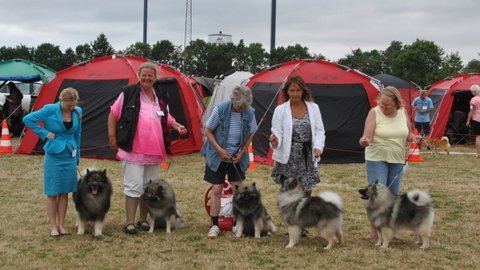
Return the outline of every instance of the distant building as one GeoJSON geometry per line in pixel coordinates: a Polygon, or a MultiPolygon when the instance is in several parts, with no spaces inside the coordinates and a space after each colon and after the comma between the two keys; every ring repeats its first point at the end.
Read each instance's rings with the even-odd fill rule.
{"type": "Polygon", "coordinates": [[[223,44],[232,43],[232,35],[224,34],[223,35],[222,31],[218,31],[220,32],[216,34],[209,34],[208,37],[208,42],[211,43],[223,44]]]}

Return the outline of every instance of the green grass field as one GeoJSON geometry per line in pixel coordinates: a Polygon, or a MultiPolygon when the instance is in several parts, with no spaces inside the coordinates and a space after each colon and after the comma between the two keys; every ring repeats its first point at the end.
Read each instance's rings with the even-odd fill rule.
{"type": "MultiPolygon", "coordinates": [[[[262,192],[264,202],[278,229],[277,234],[259,239],[249,238],[235,238],[231,232],[225,232],[218,238],[213,240],[207,239],[209,219],[204,207],[204,195],[209,186],[203,179],[204,159],[198,154],[174,157],[169,169],[161,171],[161,177],[169,181],[176,192],[177,206],[187,226],[168,235],[158,230],[153,234],[141,233],[133,236],[124,234],[121,229],[124,222],[124,203],[120,163],[116,161],[82,159],[79,169],[90,167],[106,168],[114,186],[114,194],[103,237],[93,238],[91,224],[87,227],[86,236],[76,236],[74,205],[70,202],[67,215],[67,228],[74,234],[54,240],[49,235],[43,190],[43,156],[0,154],[0,209],[2,220],[0,227],[0,269],[7,269],[340,269],[480,269],[480,234],[477,229],[480,222],[479,188],[480,170],[480,160],[472,155],[441,155],[437,157],[422,153],[423,162],[411,164],[405,175],[402,190],[417,188],[427,190],[432,198],[436,215],[430,249],[422,252],[414,243],[414,234],[407,232],[399,234],[388,250],[379,250],[369,236],[369,224],[357,189],[366,185],[364,164],[321,164],[320,169],[322,182],[313,191],[331,190],[339,193],[342,198],[345,210],[343,230],[346,242],[330,251],[322,250],[327,242],[318,237],[311,239],[302,238],[299,244],[292,249],[284,249],[287,243],[285,226],[281,221],[276,205],[278,187],[270,178],[271,167],[257,164],[257,170],[247,172],[248,181],[255,181],[262,192]]],[[[460,152],[473,152],[474,148],[456,147],[451,151],[460,152]]]]}

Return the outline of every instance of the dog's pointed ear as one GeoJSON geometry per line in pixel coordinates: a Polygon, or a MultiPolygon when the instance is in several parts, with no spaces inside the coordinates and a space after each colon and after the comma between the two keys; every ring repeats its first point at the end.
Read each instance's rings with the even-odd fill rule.
{"type": "Polygon", "coordinates": [[[252,182],[252,186],[255,187],[256,187],[256,183],[254,182],[252,182]]]}
{"type": "Polygon", "coordinates": [[[88,167],[86,170],[87,175],[88,174],[91,172],[88,167]]]}
{"type": "Polygon", "coordinates": [[[379,179],[375,180],[375,185],[376,185],[380,182],[377,180],[379,179]]]}
{"type": "Polygon", "coordinates": [[[106,171],[108,170],[104,169],[102,172],[104,176],[105,175],[106,177],[106,171]]]}

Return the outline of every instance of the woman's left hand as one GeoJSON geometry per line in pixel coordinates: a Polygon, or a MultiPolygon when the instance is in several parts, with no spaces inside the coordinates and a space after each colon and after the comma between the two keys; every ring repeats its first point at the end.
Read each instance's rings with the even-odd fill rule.
{"type": "Polygon", "coordinates": [[[314,150],[314,157],[316,158],[320,157],[322,152],[321,151],[320,149],[316,148],[314,150]]]}
{"type": "Polygon", "coordinates": [[[184,128],[186,127],[178,123],[175,123],[174,129],[181,135],[185,135],[188,132],[186,128],[184,128]]]}

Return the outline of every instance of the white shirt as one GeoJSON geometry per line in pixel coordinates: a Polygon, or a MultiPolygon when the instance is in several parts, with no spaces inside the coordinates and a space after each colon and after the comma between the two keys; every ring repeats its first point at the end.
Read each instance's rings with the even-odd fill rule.
{"type": "MultiPolygon", "coordinates": [[[[278,144],[276,148],[273,148],[272,159],[283,164],[287,163],[289,158],[292,140],[293,125],[292,114],[290,105],[290,101],[288,101],[276,107],[272,119],[272,126],[271,131],[278,139],[278,144]]],[[[307,101],[306,103],[310,121],[312,136],[312,156],[315,148],[319,149],[323,152],[325,141],[325,131],[320,111],[318,106],[316,103],[307,101]]]]}

